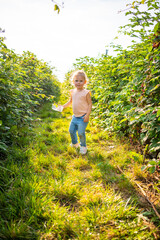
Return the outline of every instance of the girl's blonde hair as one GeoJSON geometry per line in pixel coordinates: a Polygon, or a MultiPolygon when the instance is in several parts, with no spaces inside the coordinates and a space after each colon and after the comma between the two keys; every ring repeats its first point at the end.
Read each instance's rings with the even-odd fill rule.
{"type": "Polygon", "coordinates": [[[88,79],[86,73],[82,70],[77,70],[73,72],[71,76],[71,81],[73,84],[75,76],[80,75],[82,75],[84,78],[86,84],[88,81],[88,79]]]}

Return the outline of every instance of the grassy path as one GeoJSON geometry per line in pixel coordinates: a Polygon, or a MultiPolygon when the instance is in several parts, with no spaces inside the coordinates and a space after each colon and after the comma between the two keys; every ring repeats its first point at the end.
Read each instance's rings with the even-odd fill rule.
{"type": "Polygon", "coordinates": [[[4,184],[0,202],[1,206],[1,222],[0,239],[67,239],[92,240],[117,239],[143,239],[147,240],[152,239],[158,239],[158,221],[153,224],[153,213],[149,216],[150,209],[148,203],[138,191],[134,182],[134,180],[140,181],[144,176],[140,169],[143,160],[141,155],[132,150],[125,144],[120,143],[114,137],[110,137],[105,131],[100,131],[94,125],[90,124],[87,129],[88,154],[82,157],[77,150],[70,147],[70,137],[68,131],[70,117],[66,116],[62,117],[58,115],[53,118],[53,114],[41,112],[40,119],[35,122],[34,132],[27,139],[28,148],[16,154],[5,167],[3,171],[4,184]],[[23,158],[27,156],[23,163],[14,160],[23,158]]]}

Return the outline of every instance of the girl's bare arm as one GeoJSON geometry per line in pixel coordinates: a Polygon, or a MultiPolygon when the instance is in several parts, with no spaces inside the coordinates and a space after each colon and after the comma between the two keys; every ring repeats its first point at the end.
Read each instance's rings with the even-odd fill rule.
{"type": "Polygon", "coordinates": [[[70,97],[69,101],[63,105],[62,104],[63,108],[67,108],[70,104],[71,106],[72,101],[72,97],[70,97]]]}
{"type": "Polygon", "coordinates": [[[91,97],[89,92],[86,97],[87,98],[88,106],[88,110],[85,116],[84,117],[84,122],[88,122],[89,121],[89,117],[91,112],[92,106],[92,102],[91,97]]]}

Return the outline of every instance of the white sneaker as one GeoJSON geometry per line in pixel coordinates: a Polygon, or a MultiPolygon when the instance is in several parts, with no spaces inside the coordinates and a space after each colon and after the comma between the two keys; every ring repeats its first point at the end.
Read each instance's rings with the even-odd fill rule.
{"type": "Polygon", "coordinates": [[[87,152],[87,147],[85,147],[81,146],[80,149],[80,154],[85,155],[87,152]]]}
{"type": "Polygon", "coordinates": [[[70,146],[76,148],[80,147],[79,146],[79,143],[73,144],[71,142],[70,146]]]}

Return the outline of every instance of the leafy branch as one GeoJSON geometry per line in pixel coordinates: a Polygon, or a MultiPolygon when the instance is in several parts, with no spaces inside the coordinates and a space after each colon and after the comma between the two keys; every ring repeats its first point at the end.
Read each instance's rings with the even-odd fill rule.
{"type": "Polygon", "coordinates": [[[60,8],[64,8],[64,2],[60,3],[62,4],[56,2],[55,0],[51,0],[54,4],[54,11],[57,11],[58,15],[60,11],[60,8]]]}

